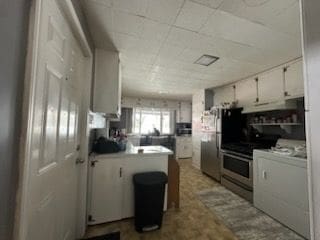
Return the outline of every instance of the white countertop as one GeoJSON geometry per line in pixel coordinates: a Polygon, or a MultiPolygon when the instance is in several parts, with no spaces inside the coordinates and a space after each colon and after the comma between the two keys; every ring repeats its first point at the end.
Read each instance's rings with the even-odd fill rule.
{"type": "Polygon", "coordinates": [[[173,152],[167,148],[162,146],[134,146],[131,144],[127,144],[127,146],[126,151],[119,152],[115,153],[105,154],[98,154],[95,156],[99,158],[101,157],[105,158],[106,157],[123,157],[137,155],[141,156],[160,155],[169,155],[173,154],[173,152]],[[140,149],[143,149],[143,153],[138,153],[139,148],[140,149]]]}
{"type": "Polygon", "coordinates": [[[253,159],[255,159],[255,157],[263,157],[270,158],[270,159],[282,162],[296,165],[302,167],[306,168],[307,166],[307,159],[305,158],[296,157],[292,156],[283,155],[276,153],[269,151],[271,150],[265,149],[255,149],[253,152],[253,159]]]}

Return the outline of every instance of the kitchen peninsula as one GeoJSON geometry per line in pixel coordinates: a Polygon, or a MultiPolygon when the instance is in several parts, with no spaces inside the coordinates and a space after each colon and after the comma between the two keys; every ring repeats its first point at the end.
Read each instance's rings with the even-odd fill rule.
{"type": "MultiPolygon", "coordinates": [[[[134,216],[134,187],[132,179],[134,174],[143,172],[158,171],[165,172],[168,176],[168,184],[166,191],[164,205],[164,210],[166,210],[169,197],[171,191],[167,189],[172,187],[172,182],[177,183],[180,181],[172,181],[171,179],[179,177],[179,173],[177,170],[173,176],[169,173],[172,172],[171,166],[176,166],[172,162],[174,159],[169,156],[174,152],[162,146],[145,146],[137,147],[130,144],[126,151],[115,153],[94,155],[91,160],[90,177],[90,197],[89,224],[96,224],[118,220],[134,216]]],[[[176,195],[179,188],[175,185],[176,195]]],[[[175,206],[179,205],[175,201],[175,206]]]]}

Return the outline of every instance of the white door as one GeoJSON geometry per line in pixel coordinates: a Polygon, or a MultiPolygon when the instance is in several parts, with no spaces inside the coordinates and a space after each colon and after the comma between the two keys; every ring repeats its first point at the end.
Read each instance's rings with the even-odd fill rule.
{"type": "Polygon", "coordinates": [[[123,177],[122,176],[122,158],[111,158],[109,157],[104,159],[102,158],[95,158],[94,161],[98,161],[92,164],[91,169],[91,179],[90,183],[91,195],[91,203],[89,217],[89,224],[96,224],[119,220],[122,218],[123,177]]]}
{"type": "Polygon", "coordinates": [[[77,173],[76,160],[78,156],[79,135],[78,128],[80,105],[80,88],[83,84],[76,84],[75,81],[80,79],[76,76],[77,71],[82,68],[80,64],[82,57],[66,21],[58,7],[56,1],[50,0],[36,1],[35,27],[36,31],[34,45],[34,53],[32,57],[35,61],[32,67],[34,71],[31,75],[30,105],[28,123],[28,134],[31,138],[26,141],[30,143],[26,148],[27,155],[24,170],[24,177],[22,195],[21,217],[18,228],[20,239],[33,240],[67,240],[75,239],[77,197],[77,173]]]}
{"type": "Polygon", "coordinates": [[[287,98],[300,97],[304,95],[304,88],[303,71],[302,60],[299,60],[299,61],[292,63],[288,65],[285,74],[285,94],[287,98]]]}

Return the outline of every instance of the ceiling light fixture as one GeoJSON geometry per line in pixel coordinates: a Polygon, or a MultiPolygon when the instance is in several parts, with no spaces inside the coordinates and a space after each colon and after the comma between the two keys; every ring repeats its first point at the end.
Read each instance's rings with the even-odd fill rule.
{"type": "Polygon", "coordinates": [[[209,55],[203,54],[205,55],[202,55],[199,59],[194,62],[195,64],[199,64],[204,66],[208,66],[210,65],[219,59],[219,57],[209,55]]]}

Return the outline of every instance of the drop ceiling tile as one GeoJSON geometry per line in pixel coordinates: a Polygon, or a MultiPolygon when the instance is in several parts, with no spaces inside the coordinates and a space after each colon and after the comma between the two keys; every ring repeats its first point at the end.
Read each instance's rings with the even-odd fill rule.
{"type": "Polygon", "coordinates": [[[257,1],[253,1],[245,0],[241,1],[237,0],[224,0],[219,9],[230,13],[236,16],[243,18],[265,25],[276,16],[289,7],[294,4],[298,0],[273,0],[263,1],[265,0],[257,1]]]}
{"type": "Polygon", "coordinates": [[[168,44],[164,44],[161,48],[159,52],[158,57],[162,58],[177,59],[181,53],[183,51],[184,47],[180,45],[168,44]]]}
{"type": "Polygon", "coordinates": [[[275,31],[267,27],[257,24],[245,19],[237,17],[228,13],[218,10],[210,17],[209,20],[200,32],[206,34],[213,36],[218,36],[221,38],[241,43],[241,44],[267,50],[271,50],[278,46],[286,45],[291,43],[293,39],[289,35],[275,31]]]}
{"type": "Polygon", "coordinates": [[[143,20],[143,26],[142,33],[140,37],[143,39],[159,41],[163,41],[167,36],[169,32],[170,28],[170,25],[161,23],[158,22],[147,18],[146,18],[144,19],[143,20]]]}
{"type": "Polygon", "coordinates": [[[213,51],[217,50],[212,39],[212,37],[200,34],[187,30],[175,27],[172,27],[171,31],[170,32],[166,41],[166,43],[170,44],[179,45],[183,46],[187,48],[191,48],[201,50],[205,51],[203,52],[209,51],[213,51]]]}
{"type": "Polygon", "coordinates": [[[301,34],[300,21],[300,7],[298,2],[286,9],[279,14],[273,18],[269,19],[268,24],[271,27],[282,32],[287,33],[294,36],[299,38],[301,34]]]}
{"type": "Polygon", "coordinates": [[[149,0],[149,2],[147,10],[146,17],[164,23],[173,24],[181,8],[184,1],[185,0],[149,0]]]}
{"type": "Polygon", "coordinates": [[[113,7],[116,9],[136,15],[143,16],[147,15],[146,14],[148,4],[148,0],[129,0],[131,1],[125,0],[113,0],[113,7]]]}
{"type": "Polygon", "coordinates": [[[127,13],[116,10],[114,10],[113,15],[113,31],[138,37],[141,35],[143,26],[143,18],[139,16],[132,15],[127,13]]]}
{"type": "Polygon", "coordinates": [[[213,8],[215,9],[219,7],[224,0],[192,0],[192,1],[203,5],[208,7],[213,8]]]}
{"type": "Polygon", "coordinates": [[[182,28],[194,31],[198,31],[208,18],[213,12],[214,10],[211,8],[190,1],[186,1],[178,16],[178,17],[174,25],[182,28]]]}
{"type": "Polygon", "coordinates": [[[107,7],[112,7],[112,0],[82,0],[82,3],[93,3],[103,5],[107,7]]]}

